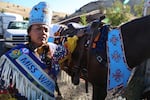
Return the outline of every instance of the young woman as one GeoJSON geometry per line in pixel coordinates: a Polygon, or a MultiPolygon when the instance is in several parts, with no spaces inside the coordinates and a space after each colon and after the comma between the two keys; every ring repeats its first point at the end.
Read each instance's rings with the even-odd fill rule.
{"type": "Polygon", "coordinates": [[[46,2],[40,2],[32,8],[32,9],[29,16],[29,26],[27,30],[29,38],[29,42],[27,44],[23,44],[19,45],[18,46],[13,48],[2,56],[0,60],[1,74],[0,73],[1,78],[1,82],[3,81],[2,87],[3,85],[7,91],[9,87],[12,90],[16,89],[17,93],[13,91],[14,96],[17,98],[21,98],[21,100],[23,100],[24,95],[24,99],[35,100],[39,99],[42,100],[42,99],[47,100],[51,100],[55,99],[54,93],[55,87],[55,83],[57,79],[57,75],[59,72],[60,68],[59,64],[60,60],[64,59],[72,52],[76,45],[76,41],[77,41],[79,36],[80,37],[84,34],[80,32],[75,36],[71,37],[69,40],[70,42],[66,41],[67,46],[57,45],[53,43],[48,43],[49,33],[50,32],[49,28],[51,23],[52,13],[51,9],[50,8],[46,2]]]}

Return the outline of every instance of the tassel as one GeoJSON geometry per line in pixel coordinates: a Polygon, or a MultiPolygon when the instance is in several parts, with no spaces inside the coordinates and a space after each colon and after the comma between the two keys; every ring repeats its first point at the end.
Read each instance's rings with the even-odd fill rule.
{"type": "Polygon", "coordinates": [[[28,92],[27,96],[28,100],[31,100],[31,94],[30,96],[31,92],[31,88],[30,87],[26,88],[28,89],[27,92],[28,90],[27,94],[28,92]]]}
{"type": "Polygon", "coordinates": [[[41,90],[35,86],[20,72],[15,66],[6,56],[2,56],[0,59],[0,66],[1,76],[0,76],[4,81],[5,79],[5,84],[3,85],[7,87],[10,86],[10,79],[11,77],[12,81],[11,85],[14,86],[15,84],[15,88],[19,90],[17,91],[22,94],[20,95],[27,97],[28,99],[29,100],[36,100],[38,99],[43,100],[41,99],[48,100],[53,100],[50,97],[41,90]]]}
{"type": "Polygon", "coordinates": [[[15,77],[16,80],[15,81],[16,87],[18,90],[19,86],[19,82],[18,84],[19,80],[19,73],[16,73],[16,79],[15,77]]]}
{"type": "Polygon", "coordinates": [[[18,89],[21,95],[23,95],[24,90],[23,79],[24,78],[20,78],[20,85],[18,89]]]}
{"type": "Polygon", "coordinates": [[[10,84],[11,74],[11,70],[12,72],[11,67],[9,67],[7,75],[8,84],[12,85],[10,84]]]}
{"type": "Polygon", "coordinates": [[[0,59],[0,71],[1,71],[3,66],[2,66],[5,62],[6,59],[2,57],[0,59]]]}
{"type": "Polygon", "coordinates": [[[8,75],[9,69],[10,71],[9,63],[7,63],[7,60],[4,65],[3,70],[1,75],[3,80],[5,80],[5,82],[4,86],[7,87],[10,85],[8,77],[10,77],[8,75]]]}
{"type": "Polygon", "coordinates": [[[43,96],[41,94],[40,99],[41,100],[42,100],[43,96]]]}
{"type": "Polygon", "coordinates": [[[15,82],[17,75],[17,73],[14,69],[12,72],[13,76],[12,74],[12,86],[16,85],[15,84],[15,82]]]}

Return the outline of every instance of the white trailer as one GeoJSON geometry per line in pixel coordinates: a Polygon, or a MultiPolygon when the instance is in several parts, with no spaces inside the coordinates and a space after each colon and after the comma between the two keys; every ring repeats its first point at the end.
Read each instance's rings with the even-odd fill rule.
{"type": "Polygon", "coordinates": [[[3,12],[5,13],[0,13],[0,36],[3,36],[5,31],[7,28],[10,21],[15,21],[13,20],[22,21],[23,20],[23,16],[22,16],[18,14],[12,13],[3,12]]]}

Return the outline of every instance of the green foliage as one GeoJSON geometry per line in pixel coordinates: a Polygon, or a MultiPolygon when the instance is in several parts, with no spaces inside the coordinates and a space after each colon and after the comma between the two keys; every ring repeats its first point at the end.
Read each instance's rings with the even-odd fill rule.
{"type": "Polygon", "coordinates": [[[6,11],[3,9],[1,9],[0,12],[3,13],[6,11]]]}
{"type": "Polygon", "coordinates": [[[87,25],[87,20],[86,15],[82,15],[80,18],[80,22],[79,23],[83,25],[87,25]]]}
{"type": "Polygon", "coordinates": [[[142,1],[138,4],[134,5],[134,8],[135,16],[139,17],[143,15],[143,10],[144,0],[140,0],[142,1]]]}
{"type": "Polygon", "coordinates": [[[116,0],[112,6],[113,7],[107,8],[106,9],[106,18],[108,18],[108,23],[112,25],[112,26],[116,26],[120,25],[120,24],[128,21],[129,19],[130,21],[131,16],[133,16],[130,12],[130,8],[131,10],[130,6],[126,5],[124,5],[119,1],[121,0],[116,0]]]}

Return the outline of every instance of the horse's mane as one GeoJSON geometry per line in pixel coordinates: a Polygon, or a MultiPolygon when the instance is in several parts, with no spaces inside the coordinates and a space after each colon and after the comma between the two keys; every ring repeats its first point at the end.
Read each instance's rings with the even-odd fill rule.
{"type": "Polygon", "coordinates": [[[150,25],[150,15],[148,15],[146,16],[140,17],[132,20],[123,24],[119,27],[124,28],[135,26],[136,26],[136,30],[137,28],[146,27],[146,26],[149,27],[149,26],[146,25],[150,25]]]}
{"type": "Polygon", "coordinates": [[[121,31],[123,39],[124,47],[126,54],[127,61],[129,66],[135,66],[139,64],[143,61],[149,57],[149,51],[148,51],[149,49],[146,49],[146,48],[148,48],[148,43],[150,42],[149,40],[150,36],[149,32],[150,34],[150,15],[146,16],[145,16],[138,18],[137,18],[126,23],[120,26],[121,31]],[[139,49],[139,47],[142,48],[142,49],[139,49]],[[144,51],[144,54],[143,53],[143,49],[144,51]],[[136,53],[135,51],[136,49],[136,53]],[[145,51],[144,49],[145,48],[145,49],[145,51]]]}

